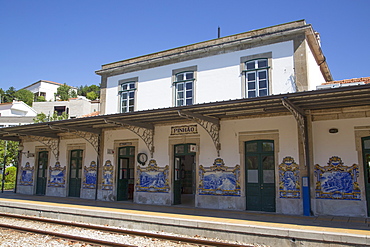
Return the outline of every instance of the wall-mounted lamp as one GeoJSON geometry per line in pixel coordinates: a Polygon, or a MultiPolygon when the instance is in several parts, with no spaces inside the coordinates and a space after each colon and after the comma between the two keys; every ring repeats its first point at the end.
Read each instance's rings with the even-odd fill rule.
{"type": "Polygon", "coordinates": [[[333,133],[338,133],[339,130],[336,128],[331,128],[330,130],[329,128],[329,133],[335,134],[333,133]]]}

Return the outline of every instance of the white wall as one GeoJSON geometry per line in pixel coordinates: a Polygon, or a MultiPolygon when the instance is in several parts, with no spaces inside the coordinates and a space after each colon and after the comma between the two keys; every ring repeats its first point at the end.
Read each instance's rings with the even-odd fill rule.
{"type": "Polygon", "coordinates": [[[306,52],[307,60],[307,66],[308,86],[308,90],[316,90],[316,86],[321,85],[321,84],[326,82],[324,77],[322,73],[321,72],[320,68],[317,63],[311,50],[306,40],[305,39],[307,50],[307,54],[306,52]]]}
{"type": "Polygon", "coordinates": [[[172,75],[172,70],[197,65],[197,79],[195,82],[195,103],[200,103],[242,98],[243,94],[242,89],[242,81],[240,65],[240,58],[244,56],[254,55],[268,52],[272,52],[271,76],[270,81],[272,84],[272,94],[277,94],[289,92],[294,92],[294,87],[292,84],[292,76],[294,75],[293,46],[293,40],[254,48],[246,50],[227,53],[163,66],[109,77],[107,81],[106,99],[107,99],[105,114],[111,114],[119,112],[118,108],[119,104],[118,86],[119,80],[137,77],[139,78],[138,82],[136,100],[136,110],[143,110],[161,108],[174,106],[173,98],[172,75]]]}

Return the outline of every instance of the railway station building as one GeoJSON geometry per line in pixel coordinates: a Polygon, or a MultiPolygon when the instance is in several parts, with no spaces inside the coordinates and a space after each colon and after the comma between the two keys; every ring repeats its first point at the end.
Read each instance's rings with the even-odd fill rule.
{"type": "Polygon", "coordinates": [[[369,104],[370,84],[343,86],[331,86],[332,77],[321,48],[319,35],[311,26],[302,20],[229,36],[103,65],[96,73],[101,76],[101,115],[97,116],[34,124],[0,129],[0,139],[20,141],[20,161],[16,192],[24,194],[82,198],[95,200],[114,201],[128,200],[140,204],[167,205],[183,204],[199,208],[262,211],[293,215],[369,216],[370,195],[370,109],[369,104]]]}

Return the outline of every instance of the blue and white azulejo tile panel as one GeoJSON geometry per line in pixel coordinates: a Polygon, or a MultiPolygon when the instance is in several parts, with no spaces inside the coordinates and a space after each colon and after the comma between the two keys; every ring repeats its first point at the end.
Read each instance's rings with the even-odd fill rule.
{"type": "Polygon", "coordinates": [[[167,193],[170,191],[169,180],[169,166],[167,165],[164,167],[159,167],[154,159],[151,159],[147,167],[143,167],[137,166],[137,170],[136,191],[139,192],[148,192],[163,193],[167,193]]]}
{"type": "Polygon", "coordinates": [[[20,185],[25,186],[33,186],[33,182],[34,166],[31,166],[29,162],[26,162],[25,166],[23,167],[21,167],[21,172],[20,185]]]}
{"type": "Polygon", "coordinates": [[[89,167],[84,166],[84,170],[83,187],[85,189],[94,189],[96,188],[97,174],[97,169],[96,162],[94,161],[92,161],[89,167]]]}
{"type": "Polygon", "coordinates": [[[232,196],[240,196],[241,191],[239,177],[240,179],[240,166],[238,165],[230,168],[226,166],[222,158],[216,158],[212,166],[208,167],[204,167],[200,164],[199,171],[199,194],[202,195],[232,196]]]}
{"type": "Polygon", "coordinates": [[[66,167],[66,166],[61,167],[60,162],[56,162],[55,166],[54,167],[50,167],[49,172],[49,176],[48,187],[60,187],[64,188],[65,186],[66,167]]]}
{"type": "Polygon", "coordinates": [[[288,156],[284,158],[282,162],[279,166],[279,194],[280,198],[290,198],[299,199],[300,197],[300,188],[301,190],[300,181],[300,174],[299,165],[295,163],[294,158],[288,156]]]}
{"type": "Polygon", "coordinates": [[[113,190],[113,185],[114,171],[113,167],[114,168],[110,160],[106,160],[106,161],[103,167],[102,182],[102,190],[113,190]]]}
{"type": "Polygon", "coordinates": [[[316,199],[331,199],[354,200],[361,200],[361,193],[357,179],[359,175],[358,166],[356,163],[351,166],[344,165],[341,158],[337,156],[332,156],[329,161],[327,166],[320,166],[318,163],[315,167],[316,185],[316,199]]]}

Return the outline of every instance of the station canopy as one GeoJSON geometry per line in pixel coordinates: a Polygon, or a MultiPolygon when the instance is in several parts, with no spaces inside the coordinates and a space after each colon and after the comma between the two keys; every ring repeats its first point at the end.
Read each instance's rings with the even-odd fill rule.
{"type": "Polygon", "coordinates": [[[117,127],[117,123],[121,123],[122,126],[129,125],[137,126],[145,128],[152,128],[156,125],[184,123],[189,120],[184,118],[184,115],[196,116],[202,118],[212,121],[212,119],[217,121],[227,119],[251,117],[277,116],[291,114],[291,112],[286,105],[287,103],[300,114],[304,115],[310,110],[327,110],[336,108],[366,106],[370,106],[370,84],[354,86],[346,86],[335,88],[300,92],[266,96],[262,97],[240,99],[198,104],[187,106],[165,108],[124,113],[104,115],[97,116],[31,124],[4,128],[0,128],[0,139],[7,140],[20,141],[23,136],[35,136],[51,138],[58,138],[58,135],[70,131],[80,131],[100,134],[104,129],[117,127]]]}

